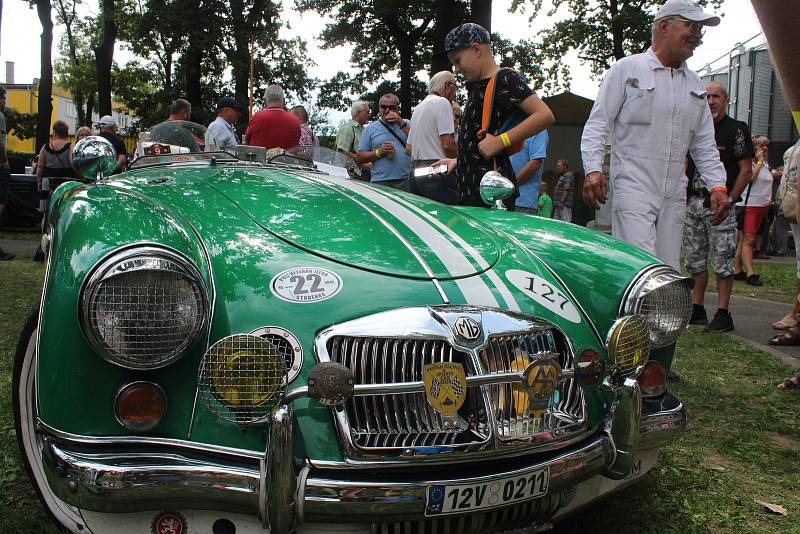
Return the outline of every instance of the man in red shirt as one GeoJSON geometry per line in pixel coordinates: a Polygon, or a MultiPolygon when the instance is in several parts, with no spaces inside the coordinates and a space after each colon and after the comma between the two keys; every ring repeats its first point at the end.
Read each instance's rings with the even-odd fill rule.
{"type": "Polygon", "coordinates": [[[244,136],[245,144],[264,147],[268,149],[279,147],[286,149],[299,145],[300,133],[300,123],[298,118],[284,110],[285,101],[283,89],[280,85],[269,85],[265,92],[265,100],[266,108],[254,114],[251,118],[244,136]]]}

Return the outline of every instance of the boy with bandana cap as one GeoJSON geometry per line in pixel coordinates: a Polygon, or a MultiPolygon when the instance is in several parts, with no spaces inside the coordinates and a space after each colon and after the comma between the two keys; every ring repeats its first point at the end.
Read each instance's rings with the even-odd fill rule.
{"type": "MultiPolygon", "coordinates": [[[[480,196],[479,183],[484,174],[494,168],[503,175],[515,182],[515,175],[506,148],[543,130],[555,121],[549,108],[537,97],[518,73],[510,69],[499,69],[492,52],[489,34],[482,26],[472,23],[465,23],[450,31],[445,38],[445,50],[456,72],[463,73],[467,81],[468,98],[463,111],[458,133],[458,158],[440,160],[437,164],[447,164],[449,173],[455,170],[457,174],[459,204],[486,207],[480,196]],[[486,135],[482,140],[478,139],[486,89],[490,78],[496,74],[494,101],[486,135]],[[518,110],[521,110],[529,116],[507,132],[497,132],[501,125],[518,110]]],[[[507,199],[506,205],[513,210],[513,199],[507,199]]]]}

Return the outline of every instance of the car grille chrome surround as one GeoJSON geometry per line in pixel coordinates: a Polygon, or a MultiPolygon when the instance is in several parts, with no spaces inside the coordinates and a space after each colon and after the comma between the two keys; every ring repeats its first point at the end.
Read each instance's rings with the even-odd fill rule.
{"type": "MultiPolygon", "coordinates": [[[[519,372],[541,356],[556,353],[562,369],[573,370],[573,352],[569,340],[555,325],[541,319],[514,312],[482,307],[445,305],[400,309],[365,317],[334,326],[320,333],[315,344],[319,361],[335,361],[352,370],[355,384],[392,384],[423,381],[423,366],[430,363],[453,362],[462,364],[467,377],[519,372]],[[480,325],[480,334],[473,341],[462,337],[455,323],[464,324],[465,317],[480,325]]],[[[530,449],[550,446],[584,436],[588,428],[583,392],[575,379],[569,378],[561,382],[543,417],[532,417],[520,387],[509,378],[508,383],[468,386],[463,406],[454,415],[442,415],[428,404],[425,393],[357,395],[333,410],[342,440],[346,460],[409,460],[436,461],[436,454],[451,452],[477,453],[503,447],[530,449]]]]}
{"type": "Polygon", "coordinates": [[[661,348],[674,343],[687,326],[691,315],[692,306],[690,284],[691,280],[669,267],[661,265],[645,269],[629,287],[620,307],[620,316],[638,314],[644,315],[647,319],[651,345],[654,348],[661,348]]]}
{"type": "Polygon", "coordinates": [[[80,316],[84,334],[95,351],[110,362],[128,369],[154,369],[166,366],[183,356],[199,337],[206,323],[208,306],[206,289],[201,275],[190,261],[174,250],[153,246],[137,246],[113,253],[100,263],[87,279],[81,293],[80,316]]]}

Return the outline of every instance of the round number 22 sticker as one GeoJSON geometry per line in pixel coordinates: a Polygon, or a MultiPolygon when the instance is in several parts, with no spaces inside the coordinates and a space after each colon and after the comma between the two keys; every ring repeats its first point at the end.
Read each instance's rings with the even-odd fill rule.
{"type": "Polygon", "coordinates": [[[309,303],[318,302],[333,297],[341,290],[343,283],[340,276],[330,270],[313,267],[297,267],[280,272],[274,276],[270,283],[270,290],[277,297],[288,302],[303,303],[309,303]]]}

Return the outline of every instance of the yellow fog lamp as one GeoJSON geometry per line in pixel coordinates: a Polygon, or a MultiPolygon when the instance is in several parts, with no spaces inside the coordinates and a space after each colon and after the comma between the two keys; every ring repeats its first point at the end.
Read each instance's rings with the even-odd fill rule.
{"type": "Polygon", "coordinates": [[[626,373],[632,371],[647,360],[650,350],[650,342],[646,318],[641,315],[629,315],[619,319],[612,325],[607,337],[607,342],[609,361],[616,367],[619,372],[626,373]]]}
{"type": "Polygon", "coordinates": [[[236,334],[222,339],[213,345],[204,356],[201,363],[199,380],[201,397],[210,410],[220,418],[239,424],[252,424],[264,421],[274,406],[283,396],[286,390],[286,371],[283,357],[273,344],[255,335],[236,334]]]}

